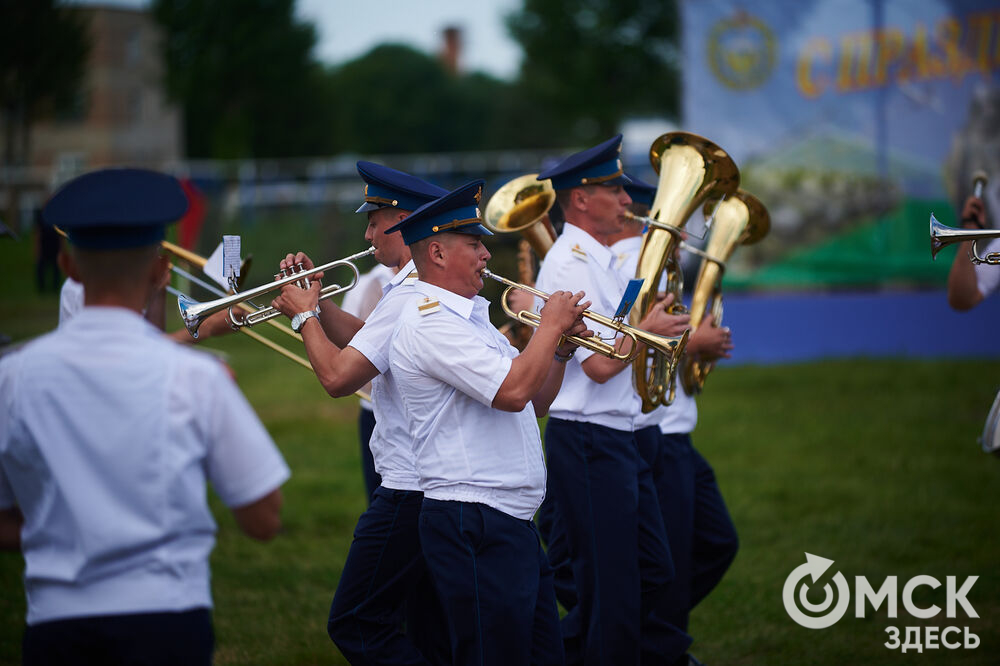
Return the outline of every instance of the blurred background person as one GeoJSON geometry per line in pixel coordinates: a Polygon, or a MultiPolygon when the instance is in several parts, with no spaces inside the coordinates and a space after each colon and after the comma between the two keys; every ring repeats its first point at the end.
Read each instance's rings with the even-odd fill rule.
{"type": "MultiPolygon", "coordinates": [[[[947,288],[949,305],[954,309],[960,311],[967,311],[977,306],[1000,286],[1000,266],[985,264],[974,264],[971,260],[972,241],[963,241],[958,247],[948,277],[947,288]]],[[[985,182],[979,195],[975,192],[966,199],[960,212],[961,228],[973,230],[996,229],[996,211],[1000,211],[1000,179],[994,178],[985,182]]],[[[984,258],[988,253],[1000,252],[1000,238],[978,242],[978,254],[984,258]]]]}
{"type": "Polygon", "coordinates": [[[43,213],[46,223],[67,230],[72,248],[59,259],[65,272],[85,286],[85,307],[72,321],[0,360],[0,407],[8,418],[0,434],[0,530],[5,548],[20,549],[25,559],[24,583],[28,606],[22,653],[24,664],[84,663],[211,664],[214,643],[208,558],[214,544],[215,525],[205,497],[209,481],[245,533],[261,541],[274,537],[280,528],[281,485],[291,475],[279,451],[238,388],[214,359],[169,342],[139,314],[168,271],[168,261],[157,252],[167,224],[179,219],[187,205],[176,179],[150,170],[108,169],[87,174],[67,183],[48,202],[43,213]]]}

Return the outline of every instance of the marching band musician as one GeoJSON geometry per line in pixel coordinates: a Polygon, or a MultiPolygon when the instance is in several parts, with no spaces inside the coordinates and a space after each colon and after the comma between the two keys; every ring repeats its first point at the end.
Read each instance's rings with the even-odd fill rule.
{"type": "MultiPolygon", "coordinates": [[[[410,430],[388,362],[388,344],[403,301],[417,279],[410,251],[399,232],[386,233],[411,211],[447,193],[444,189],[403,172],[370,162],[357,162],[358,175],[365,181],[364,200],[358,211],[367,213],[366,239],[375,249],[375,260],[395,270],[374,310],[364,323],[324,299],[320,310],[318,279],[306,290],[289,283],[272,304],[292,319],[293,327],[302,334],[309,358],[323,387],[334,397],[348,396],[371,381],[375,423],[370,444],[375,470],[382,478],[367,510],[360,516],[329,614],[328,634],[351,664],[436,664],[448,658],[447,639],[436,598],[426,574],[416,526],[423,498],[418,480],[410,430]],[[399,632],[406,617],[407,634],[399,632]]],[[[280,262],[283,270],[300,262],[312,269],[312,261],[301,252],[280,262]]]]}
{"type": "MultiPolygon", "coordinates": [[[[687,632],[689,613],[719,582],[734,559],[738,546],[738,538],[710,465],[692,445],[691,434],[697,423],[696,399],[684,390],[683,382],[679,382],[675,399],[670,406],[661,406],[639,417],[639,425],[655,425],[661,432],[657,448],[643,451],[643,456],[651,467],[676,573],[656,611],[657,616],[687,632]]],[[[715,326],[710,312],[689,337],[686,353],[709,361],[729,357],[733,347],[729,329],[715,326]]],[[[611,236],[611,249],[616,254],[618,269],[625,280],[635,276],[642,239],[642,223],[626,218],[622,232],[611,236]]],[[[655,187],[629,175],[632,182],[624,187],[633,201],[631,212],[640,217],[648,216],[656,191],[655,187]]]]}
{"type": "MultiPolygon", "coordinates": [[[[972,241],[965,241],[960,244],[953,261],[948,280],[948,301],[950,306],[957,311],[967,311],[975,307],[1000,287],[1000,271],[997,266],[985,264],[975,265],[969,257],[972,241]]],[[[978,196],[975,192],[965,200],[960,217],[963,229],[983,229],[996,228],[996,224],[990,224],[989,219],[996,219],[995,211],[1000,210],[1000,179],[995,179],[984,187],[977,188],[978,196]]],[[[980,252],[981,256],[993,252],[1000,252],[1000,239],[991,239],[980,252]]],[[[985,173],[980,177],[985,181],[985,173]]]]}
{"type": "MultiPolygon", "coordinates": [[[[630,365],[581,349],[568,364],[564,388],[553,401],[545,435],[549,475],[548,488],[557,534],[544,536],[565,538],[578,599],[577,607],[562,621],[569,663],[576,661],[578,648],[582,653],[580,660],[587,664],[636,664],[641,661],[668,663],[683,656],[691,640],[679,628],[664,625],[649,614],[674,574],[668,542],[649,466],[639,454],[642,441],[654,449],[660,433],[656,426],[637,428],[635,423],[641,411],[641,400],[632,387],[630,365]]],[[[609,236],[622,230],[622,214],[631,201],[623,187],[627,182],[620,163],[621,134],[592,148],[570,156],[538,176],[539,180],[550,179],[565,220],[563,231],[542,262],[536,287],[545,292],[569,285],[584,290],[599,312],[616,312],[625,287],[608,244],[609,236]]],[[[638,326],[659,335],[678,336],[687,328],[688,316],[666,314],[667,301],[657,305],[638,326]]]]}
{"type": "Polygon", "coordinates": [[[68,232],[71,248],[59,258],[62,270],[85,286],[85,307],[73,320],[0,360],[0,409],[6,421],[0,431],[0,530],[6,548],[21,548],[26,564],[24,577],[28,608],[22,655],[24,664],[82,663],[211,664],[213,647],[209,561],[216,528],[205,497],[207,481],[231,510],[240,528],[254,539],[270,540],[280,528],[281,486],[290,472],[266,430],[224,369],[214,358],[171,342],[140,315],[152,291],[162,283],[169,261],[157,253],[166,225],[180,218],[187,206],[180,184],[171,176],[140,169],[108,169],[85,174],[65,184],[44,207],[44,220],[68,232]]]}
{"type": "MultiPolygon", "coordinates": [[[[382,296],[385,285],[400,269],[396,266],[390,267],[377,262],[373,269],[360,275],[356,286],[345,293],[341,306],[344,311],[362,320],[367,319],[382,296]]],[[[369,397],[361,396],[359,400],[358,430],[359,436],[361,465],[367,500],[369,504],[376,488],[380,485],[381,479],[375,470],[373,458],[370,447],[370,441],[375,425],[374,407],[369,397]]],[[[370,382],[360,389],[364,394],[371,395],[371,387],[370,382]]]]}
{"type": "Polygon", "coordinates": [[[404,307],[393,335],[390,361],[411,426],[424,501],[420,517],[420,539],[427,565],[447,614],[454,664],[562,664],[564,657],[551,574],[532,519],[545,493],[545,463],[535,415],[543,415],[561,383],[564,370],[575,346],[562,336],[583,333],[584,325],[579,317],[590,303],[579,303],[584,293],[553,292],[541,311],[539,326],[521,355],[489,321],[489,302],[477,295],[483,285],[482,271],[490,257],[480,238],[492,233],[483,226],[478,206],[484,184],[480,179],[467,184],[414,212],[396,226],[412,253],[420,277],[404,307]]]}

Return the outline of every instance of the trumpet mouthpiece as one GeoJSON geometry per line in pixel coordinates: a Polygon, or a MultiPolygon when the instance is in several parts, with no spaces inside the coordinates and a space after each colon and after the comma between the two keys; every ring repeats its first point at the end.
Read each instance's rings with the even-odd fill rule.
{"type": "Polygon", "coordinates": [[[975,197],[980,198],[982,197],[983,190],[988,182],[988,174],[982,170],[975,170],[972,175],[973,181],[973,193],[975,197]]]}

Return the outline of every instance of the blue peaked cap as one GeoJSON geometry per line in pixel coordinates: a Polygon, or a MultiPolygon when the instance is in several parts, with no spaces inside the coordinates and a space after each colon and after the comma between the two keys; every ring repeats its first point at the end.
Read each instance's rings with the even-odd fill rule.
{"type": "Polygon", "coordinates": [[[447,190],[404,172],[367,161],[357,161],[357,171],[366,183],[364,191],[364,202],[355,212],[367,212],[382,207],[393,207],[412,212],[422,205],[447,194],[447,190]]]}
{"type": "Polygon", "coordinates": [[[571,155],[538,175],[537,180],[551,180],[553,189],[560,190],[586,185],[611,185],[628,184],[628,179],[624,174],[620,157],[622,134],[618,135],[589,149],[571,155]]]}
{"type": "Polygon", "coordinates": [[[483,224],[479,206],[485,181],[480,179],[465,184],[455,190],[420,207],[384,233],[389,234],[400,230],[405,244],[409,245],[435,234],[448,232],[475,235],[494,235],[483,224]]]}
{"type": "Polygon", "coordinates": [[[630,174],[625,174],[631,182],[624,186],[625,191],[628,193],[633,202],[645,205],[648,207],[652,206],[657,188],[654,186],[645,182],[630,174]]]}
{"type": "Polygon", "coordinates": [[[43,222],[63,229],[72,245],[80,248],[98,250],[123,249],[156,244],[164,239],[166,225],[175,222],[188,211],[188,200],[178,180],[172,176],[150,170],[129,168],[113,168],[90,172],[67,182],[51,197],[42,210],[43,222]]]}

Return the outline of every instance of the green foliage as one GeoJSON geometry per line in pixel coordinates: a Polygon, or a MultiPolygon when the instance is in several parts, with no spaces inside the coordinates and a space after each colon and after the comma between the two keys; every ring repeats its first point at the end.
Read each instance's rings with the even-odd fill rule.
{"type": "Polygon", "coordinates": [[[52,0],[0,0],[0,110],[4,119],[4,165],[26,165],[28,154],[28,134],[31,124],[42,114],[61,111],[75,103],[90,48],[86,24],[77,12],[52,0]]]}
{"type": "Polygon", "coordinates": [[[327,108],[319,66],[310,57],[316,41],[314,26],[294,20],[294,0],[156,0],[152,7],[153,14],[166,33],[164,42],[168,93],[183,106],[188,157],[232,158],[243,157],[280,157],[332,153],[327,126],[327,108]]]}
{"type": "Polygon", "coordinates": [[[387,44],[376,47],[363,56],[331,71],[329,75],[329,95],[337,100],[335,113],[336,143],[339,149],[369,154],[497,149],[526,146],[557,145],[562,132],[525,98],[520,87],[481,73],[455,74],[448,72],[436,58],[405,45],[387,44]]]}
{"type": "Polygon", "coordinates": [[[564,145],[571,137],[564,123],[522,87],[481,73],[450,73],[437,58],[404,45],[385,44],[352,61],[335,68],[322,68],[310,55],[316,39],[312,26],[293,22],[291,0],[254,0],[251,6],[237,0],[205,1],[155,0],[152,13],[164,31],[168,92],[184,109],[187,157],[229,158],[314,156],[348,152],[375,154],[502,149],[564,145]]]}
{"type": "Polygon", "coordinates": [[[680,18],[675,1],[652,0],[525,0],[523,9],[507,17],[509,31],[524,49],[520,80],[531,99],[569,125],[577,141],[585,143],[604,138],[616,131],[622,119],[630,115],[652,114],[675,119],[679,113],[680,86],[679,53],[680,18]]]}

